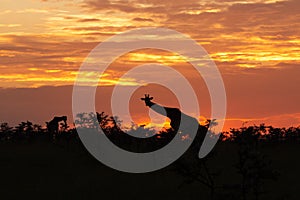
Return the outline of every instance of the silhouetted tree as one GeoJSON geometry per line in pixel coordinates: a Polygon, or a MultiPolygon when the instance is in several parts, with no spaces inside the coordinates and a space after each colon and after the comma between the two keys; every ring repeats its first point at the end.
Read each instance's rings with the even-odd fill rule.
{"type": "Polygon", "coordinates": [[[18,126],[14,127],[16,128],[16,131],[14,135],[15,135],[17,139],[21,139],[23,140],[27,138],[27,139],[33,137],[32,133],[33,131],[33,126],[32,122],[28,121],[24,122],[21,122],[18,126]]]}
{"type": "Polygon", "coordinates": [[[241,199],[246,200],[250,193],[251,192],[254,196],[256,200],[258,200],[260,196],[264,191],[263,186],[264,180],[273,180],[277,178],[277,174],[272,168],[271,163],[266,157],[260,150],[260,144],[261,136],[267,132],[265,125],[255,126],[243,127],[239,129],[230,129],[234,139],[234,142],[238,144],[238,162],[236,165],[238,172],[241,176],[241,182],[240,186],[241,190],[241,199]]]}
{"type": "Polygon", "coordinates": [[[5,140],[3,141],[8,140],[10,140],[13,136],[13,131],[12,133],[13,127],[11,127],[7,124],[9,123],[3,122],[5,123],[1,123],[0,128],[0,141],[5,140]]]}

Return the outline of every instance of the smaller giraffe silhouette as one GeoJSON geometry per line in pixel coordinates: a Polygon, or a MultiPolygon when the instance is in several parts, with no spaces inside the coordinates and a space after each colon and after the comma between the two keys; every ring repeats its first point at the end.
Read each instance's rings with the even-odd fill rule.
{"type": "Polygon", "coordinates": [[[66,127],[67,127],[67,116],[60,116],[62,117],[55,116],[50,122],[46,122],[48,131],[51,135],[52,133],[53,140],[55,140],[57,135],[59,132],[59,128],[60,122],[64,122],[63,126],[66,127]]]}

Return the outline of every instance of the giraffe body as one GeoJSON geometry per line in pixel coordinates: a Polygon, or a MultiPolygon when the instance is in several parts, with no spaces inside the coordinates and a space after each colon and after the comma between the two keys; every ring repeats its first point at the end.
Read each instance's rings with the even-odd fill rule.
{"type": "Polygon", "coordinates": [[[197,155],[199,151],[206,134],[206,129],[205,127],[200,125],[197,119],[194,118],[180,111],[180,110],[181,109],[162,106],[151,101],[154,98],[149,96],[149,94],[142,98],[140,99],[144,101],[145,101],[146,106],[147,106],[156,112],[160,114],[169,118],[170,120],[170,125],[174,131],[178,132],[179,131],[185,134],[188,134],[194,138],[194,140],[191,146],[190,151],[193,155],[197,155]]]}

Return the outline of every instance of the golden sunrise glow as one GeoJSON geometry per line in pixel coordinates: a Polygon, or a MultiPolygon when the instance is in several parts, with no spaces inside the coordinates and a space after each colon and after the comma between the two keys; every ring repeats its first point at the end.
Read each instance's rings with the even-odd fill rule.
{"type": "MultiPolygon", "coordinates": [[[[77,77],[77,85],[108,86],[106,89],[116,85],[149,87],[143,80],[144,73],[138,76],[141,80],[132,77],[120,78],[128,71],[137,66],[149,63],[156,63],[169,66],[181,73],[193,84],[193,88],[197,90],[198,97],[204,105],[201,109],[200,123],[205,124],[211,111],[209,107],[209,95],[205,84],[188,63],[195,58],[186,58],[173,52],[151,49],[141,49],[127,53],[114,60],[102,75],[97,72],[98,63],[106,62],[114,52],[113,49],[103,50],[103,57],[86,58],[92,50],[103,41],[116,34],[137,28],[150,27],[170,28],[189,36],[202,46],[217,65],[223,78],[228,95],[228,118],[226,126],[230,127],[234,122],[240,126],[246,121],[257,123],[261,121],[270,121],[276,124],[291,121],[296,124],[300,121],[298,109],[292,102],[300,102],[298,93],[299,87],[300,43],[300,0],[192,0],[188,1],[176,0],[147,1],[135,0],[127,1],[103,0],[24,0],[16,2],[9,0],[1,0],[0,15],[0,88],[10,89],[15,88],[38,88],[42,86],[72,86],[77,77]],[[83,62],[95,67],[94,72],[89,71],[79,72],[79,68],[83,62]]],[[[169,127],[168,123],[152,122],[142,120],[137,123],[148,127],[169,127]]],[[[175,77],[166,77],[161,71],[146,74],[151,78],[167,79],[171,82],[175,77]]],[[[125,38],[115,43],[121,47],[129,41],[139,39],[137,35],[125,38]]],[[[168,98],[165,92],[158,91],[154,100],[162,101],[168,98]]],[[[161,39],[168,41],[171,37],[164,34],[161,39]]],[[[205,60],[210,59],[205,57],[203,63],[197,67],[205,67],[205,60]]],[[[157,40],[158,38],[154,36],[148,40],[157,40]]],[[[164,103],[169,106],[170,101],[164,103]]],[[[106,104],[104,108],[110,107],[106,104]]]]}
{"type": "Polygon", "coordinates": [[[143,126],[145,128],[155,128],[156,130],[167,129],[171,128],[170,124],[171,123],[167,121],[162,123],[156,123],[145,121],[141,123],[138,123],[138,126],[143,126]]]}
{"type": "Polygon", "coordinates": [[[131,62],[154,61],[167,65],[170,65],[178,63],[185,63],[186,61],[186,59],[184,57],[174,53],[170,53],[163,55],[156,54],[150,53],[144,53],[140,52],[142,53],[130,53],[126,59],[130,62],[131,60],[131,62]]]}

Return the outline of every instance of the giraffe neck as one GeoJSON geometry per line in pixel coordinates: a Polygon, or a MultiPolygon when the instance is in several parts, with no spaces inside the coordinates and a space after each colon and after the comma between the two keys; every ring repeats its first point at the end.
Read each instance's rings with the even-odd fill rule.
{"type": "Polygon", "coordinates": [[[145,103],[147,104],[146,105],[149,107],[153,106],[154,105],[156,104],[150,101],[149,101],[145,103]]]}

